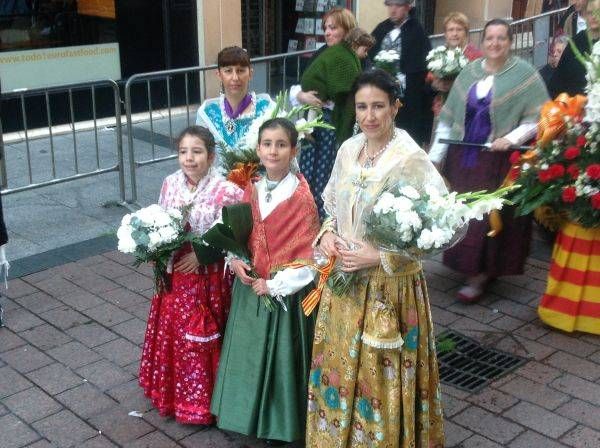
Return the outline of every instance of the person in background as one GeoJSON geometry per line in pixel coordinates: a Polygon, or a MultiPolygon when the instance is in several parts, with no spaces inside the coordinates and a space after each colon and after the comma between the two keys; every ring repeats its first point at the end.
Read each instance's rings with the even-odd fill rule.
{"type": "Polygon", "coordinates": [[[384,0],[390,17],[377,25],[371,34],[375,37],[376,43],[368,54],[372,61],[380,50],[395,50],[401,56],[397,64],[398,78],[402,88],[401,102],[402,106],[396,118],[396,125],[400,128],[405,129],[420,146],[429,142],[433,118],[431,107],[431,94],[427,91],[425,81],[427,73],[426,57],[431,48],[429,39],[420,23],[411,16],[412,0],[384,0]]]}
{"type": "MultiPolygon", "coordinates": [[[[450,12],[444,19],[444,34],[446,46],[448,49],[461,48],[466,58],[471,62],[484,54],[476,46],[469,42],[469,22],[467,16],[460,12],[450,12]]],[[[431,74],[431,80],[432,88],[442,94],[437,94],[434,99],[432,109],[436,117],[439,113],[443,105],[443,94],[449,92],[452,85],[453,81],[440,79],[431,74]]]]}
{"type": "Polygon", "coordinates": [[[585,11],[587,0],[573,0],[570,6],[560,19],[559,24],[559,29],[561,34],[565,34],[570,37],[575,37],[580,32],[586,29],[587,27],[585,15],[585,11]]]}
{"type": "MultiPolygon", "coordinates": [[[[334,110],[336,106],[335,99],[330,96],[334,85],[338,95],[344,90],[348,91],[350,87],[345,87],[349,76],[355,77],[355,62],[353,53],[349,51],[343,51],[340,47],[352,29],[356,28],[357,22],[351,11],[345,8],[335,7],[325,13],[322,20],[324,34],[326,45],[322,47],[311,58],[301,78],[301,84],[292,86],[290,90],[290,102],[292,106],[307,104],[321,109],[323,113],[323,120],[330,124],[334,124],[334,110]],[[337,48],[332,52],[338,55],[344,54],[344,68],[339,70],[330,66],[325,83],[319,82],[319,86],[323,86],[320,94],[313,81],[322,75],[311,68],[314,62],[329,65],[331,58],[321,59],[321,55],[333,47],[337,48]],[[302,86],[313,86],[309,89],[302,86]],[[310,73],[305,79],[306,72],[310,73]]],[[[311,188],[321,217],[323,213],[321,194],[329,176],[338,146],[335,130],[316,128],[312,134],[312,142],[304,141],[300,153],[300,170],[311,188]]],[[[338,125],[342,113],[346,110],[344,105],[338,102],[337,108],[338,118],[338,125]]]]}
{"type": "MultiPolygon", "coordinates": [[[[503,182],[510,168],[510,146],[523,144],[535,135],[541,105],[548,100],[546,88],[536,69],[524,60],[511,55],[512,35],[509,23],[500,19],[494,19],[485,24],[482,40],[483,58],[468,64],[457,77],[441,112],[435,135],[435,141],[428,156],[440,169],[454,191],[463,192],[497,189],[503,182]],[[490,150],[483,151],[479,148],[439,143],[438,138],[448,138],[476,144],[491,143],[490,150]]],[[[445,265],[463,274],[466,278],[464,286],[457,293],[458,300],[468,303],[474,302],[480,299],[488,282],[497,276],[522,274],[525,260],[528,254],[531,232],[531,221],[529,217],[514,217],[514,208],[506,207],[501,210],[503,229],[496,237],[488,237],[489,225],[488,220],[471,221],[464,239],[444,253],[443,261],[445,265]]]]}
{"type": "Polygon", "coordinates": [[[237,46],[222,48],[217,57],[217,66],[216,74],[221,82],[221,94],[216,98],[205,100],[197,111],[196,125],[208,128],[218,144],[230,149],[236,148],[245,135],[254,119],[263,114],[272,102],[268,94],[257,94],[249,91],[249,85],[253,72],[247,51],[237,46]]]}
{"type": "Polygon", "coordinates": [[[548,60],[548,63],[541,68],[540,67],[539,73],[548,89],[550,81],[553,74],[570,39],[565,35],[559,35],[554,39],[551,50],[548,60]]]}
{"type": "MultiPolygon", "coordinates": [[[[152,301],[148,319],[139,372],[139,382],[145,394],[162,416],[174,416],[177,422],[209,426],[215,422],[210,410],[212,392],[216,377],[222,337],[229,312],[231,277],[223,276],[224,264],[223,259],[208,265],[201,265],[189,242],[174,254],[170,290],[155,295],[152,301]],[[195,319],[215,324],[193,330],[208,334],[188,334],[195,319]]],[[[178,157],[180,169],[165,178],[160,192],[159,205],[165,209],[190,207],[186,226],[195,234],[202,235],[220,218],[222,207],[240,202],[243,191],[235,185],[226,181],[210,169],[215,159],[215,139],[205,127],[191,126],[182,131],[177,142],[178,157]]]]}
{"type": "MultiPolygon", "coordinates": [[[[1,194],[0,197],[0,280],[6,280],[8,275],[8,270],[10,266],[6,256],[6,248],[8,241],[8,235],[4,219],[3,212],[1,194]]],[[[1,301],[0,302],[0,327],[4,326],[4,314],[1,301]]],[[[4,156],[3,152],[1,152],[0,157],[4,156]]],[[[0,96],[1,94],[1,85],[0,87],[0,96]]]]}
{"type": "MultiPolygon", "coordinates": [[[[576,94],[584,94],[584,90],[586,85],[586,70],[583,64],[579,61],[570,45],[568,45],[565,50],[550,80],[548,88],[551,98],[554,98],[561,93],[564,92],[572,96],[576,94]]],[[[591,47],[600,37],[600,21],[598,16],[600,13],[600,1],[596,0],[590,0],[586,5],[584,12],[587,23],[587,28],[579,32],[573,39],[573,43],[582,55],[591,53],[591,47]]]]}

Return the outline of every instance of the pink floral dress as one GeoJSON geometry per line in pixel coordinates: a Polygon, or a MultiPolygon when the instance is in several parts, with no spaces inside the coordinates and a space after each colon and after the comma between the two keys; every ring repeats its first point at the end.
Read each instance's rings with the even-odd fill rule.
{"type": "MultiPolygon", "coordinates": [[[[214,418],[210,412],[211,398],[219,360],[221,341],[230,307],[230,291],[232,280],[229,275],[224,277],[223,260],[216,263],[200,267],[197,273],[183,273],[175,271],[172,275],[170,292],[154,295],[149,314],[139,374],[139,382],[146,395],[163,416],[172,415],[181,423],[212,425],[214,418]],[[188,332],[191,321],[198,318],[209,319],[215,328],[211,340],[190,340],[188,332]]],[[[244,192],[238,187],[210,173],[202,179],[194,192],[189,190],[184,173],[180,170],[164,179],[158,204],[166,208],[180,208],[193,203],[188,221],[193,232],[203,235],[221,215],[221,207],[239,202],[244,192]]],[[[191,249],[185,248],[174,255],[175,261],[191,249]]]]}

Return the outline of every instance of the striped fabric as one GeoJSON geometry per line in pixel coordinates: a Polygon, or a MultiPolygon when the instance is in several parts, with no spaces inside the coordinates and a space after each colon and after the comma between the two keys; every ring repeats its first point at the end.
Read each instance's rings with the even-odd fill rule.
{"type": "Polygon", "coordinates": [[[600,335],[600,228],[585,228],[573,223],[568,223],[559,233],[555,242],[546,291],[538,308],[538,313],[543,322],[551,326],[568,332],[579,331],[600,335]]]}

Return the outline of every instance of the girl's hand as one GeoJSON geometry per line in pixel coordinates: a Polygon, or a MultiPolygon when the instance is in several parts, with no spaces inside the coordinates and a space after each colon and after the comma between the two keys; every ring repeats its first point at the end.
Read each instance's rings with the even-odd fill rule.
{"type": "Polygon", "coordinates": [[[247,285],[251,285],[254,281],[248,274],[252,269],[248,264],[243,261],[239,259],[235,259],[230,262],[230,266],[233,271],[243,284],[247,285]]]}
{"type": "Polygon", "coordinates": [[[322,107],[323,103],[318,97],[318,92],[313,90],[308,92],[300,91],[297,95],[297,99],[300,103],[305,104],[311,105],[317,107],[322,107]]]}
{"type": "Polygon", "coordinates": [[[511,141],[507,139],[502,137],[497,139],[492,142],[490,150],[494,151],[505,151],[509,150],[512,143],[511,141]]]}
{"type": "Polygon", "coordinates": [[[192,273],[197,272],[198,266],[199,268],[199,263],[197,258],[195,252],[192,251],[180,258],[174,266],[174,270],[183,273],[192,273]]]}
{"type": "Polygon", "coordinates": [[[354,250],[344,249],[340,249],[339,252],[342,258],[342,266],[341,270],[345,272],[354,272],[359,270],[376,266],[380,264],[380,252],[368,243],[356,240],[350,240],[357,248],[354,250]]]}
{"type": "Polygon", "coordinates": [[[329,257],[333,256],[340,257],[339,249],[348,249],[346,242],[341,238],[332,232],[325,232],[321,237],[319,244],[319,249],[325,256],[329,257]]]}
{"type": "Polygon", "coordinates": [[[268,287],[265,279],[260,278],[255,280],[254,280],[252,284],[252,287],[254,291],[258,296],[265,295],[270,295],[270,291],[268,287]]]}

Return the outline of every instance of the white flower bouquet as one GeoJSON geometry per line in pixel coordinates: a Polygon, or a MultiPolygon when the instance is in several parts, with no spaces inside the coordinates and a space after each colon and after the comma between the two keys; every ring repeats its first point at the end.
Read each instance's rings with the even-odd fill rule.
{"type": "Polygon", "coordinates": [[[460,72],[469,62],[460,48],[450,49],[444,46],[438,46],[430,51],[426,57],[427,67],[430,72],[435,76],[441,79],[446,79],[450,80],[455,78],[460,72]]]}
{"type": "Polygon", "coordinates": [[[378,68],[386,71],[395,77],[397,73],[398,69],[397,65],[400,58],[400,56],[397,51],[393,50],[380,50],[374,58],[374,65],[378,68]]]}
{"type": "Polygon", "coordinates": [[[133,254],[135,258],[134,266],[138,266],[143,263],[154,262],[154,276],[156,292],[161,292],[168,288],[167,266],[172,253],[179,248],[186,242],[195,242],[195,236],[190,232],[184,231],[184,218],[185,210],[173,209],[166,210],[156,203],[123,217],[117,233],[118,243],[118,250],[127,254],[133,254]]]}
{"type": "Polygon", "coordinates": [[[484,216],[494,210],[500,210],[507,201],[503,198],[512,187],[502,188],[490,193],[484,191],[476,192],[440,194],[436,188],[426,185],[421,192],[411,185],[399,183],[381,191],[366,222],[367,228],[366,233],[367,239],[381,249],[402,254],[414,259],[446,249],[460,240],[462,228],[466,233],[466,224],[472,219],[482,220],[484,216]]]}

